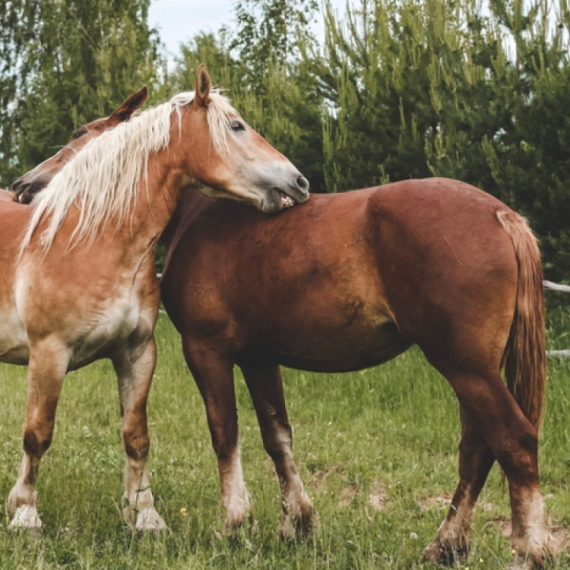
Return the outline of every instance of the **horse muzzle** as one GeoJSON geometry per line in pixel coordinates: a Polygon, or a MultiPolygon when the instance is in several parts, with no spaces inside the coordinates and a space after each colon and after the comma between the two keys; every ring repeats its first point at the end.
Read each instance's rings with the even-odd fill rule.
{"type": "Polygon", "coordinates": [[[17,199],[20,203],[26,204],[30,204],[34,198],[36,194],[45,188],[51,179],[51,176],[48,177],[40,174],[31,177],[24,175],[17,179],[12,185],[12,191],[15,192],[17,199]]]}
{"type": "Polygon", "coordinates": [[[290,183],[281,187],[272,187],[269,198],[263,202],[262,210],[267,213],[275,213],[282,210],[289,209],[298,204],[305,202],[309,199],[309,182],[304,176],[299,175],[290,183]],[[274,191],[278,194],[279,200],[274,199],[274,191]]]}

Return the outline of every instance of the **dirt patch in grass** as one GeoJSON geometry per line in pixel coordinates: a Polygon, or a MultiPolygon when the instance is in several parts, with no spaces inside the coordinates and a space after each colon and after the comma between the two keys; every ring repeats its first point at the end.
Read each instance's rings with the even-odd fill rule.
{"type": "Polygon", "coordinates": [[[324,471],[317,471],[313,476],[311,481],[312,485],[315,490],[319,490],[325,487],[328,474],[328,472],[324,471]]]}
{"type": "MultiPolygon", "coordinates": [[[[440,509],[447,509],[451,504],[453,494],[445,494],[429,497],[417,500],[421,510],[427,510],[435,508],[440,509]]],[[[484,511],[489,511],[494,507],[491,503],[484,501],[478,501],[476,505],[475,509],[480,509],[484,511]]]]}
{"type": "Polygon", "coordinates": [[[374,479],[371,485],[369,497],[369,502],[372,507],[377,511],[382,510],[385,505],[389,499],[386,491],[384,486],[378,479],[374,479]]]}
{"type": "Polygon", "coordinates": [[[443,494],[440,495],[419,499],[418,502],[421,510],[429,510],[434,508],[441,509],[448,508],[451,503],[453,496],[450,494],[443,494]]]}
{"type": "Polygon", "coordinates": [[[329,475],[334,474],[343,474],[346,470],[344,466],[340,465],[334,465],[324,470],[316,471],[312,477],[311,482],[312,487],[317,491],[322,489],[326,486],[329,475]]]}
{"type": "Polygon", "coordinates": [[[343,488],[339,496],[339,505],[342,507],[348,507],[353,501],[356,495],[358,486],[355,482],[347,487],[343,488]]]}

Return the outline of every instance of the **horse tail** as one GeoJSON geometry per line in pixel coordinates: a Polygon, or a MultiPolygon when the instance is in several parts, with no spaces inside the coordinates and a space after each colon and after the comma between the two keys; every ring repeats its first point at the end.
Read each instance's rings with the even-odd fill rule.
{"type": "Polygon", "coordinates": [[[537,241],[524,218],[512,211],[502,210],[497,212],[497,218],[511,238],[518,264],[518,282],[514,316],[509,337],[503,358],[508,389],[511,391],[525,416],[538,432],[541,422],[546,393],[545,308],[543,286],[543,275],[540,252],[537,241]]]}

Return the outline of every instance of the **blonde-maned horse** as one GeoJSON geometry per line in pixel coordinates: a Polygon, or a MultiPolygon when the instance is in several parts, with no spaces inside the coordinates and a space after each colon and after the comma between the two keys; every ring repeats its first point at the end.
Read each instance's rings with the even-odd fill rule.
{"type": "Polygon", "coordinates": [[[44,188],[51,180],[85,145],[91,139],[127,120],[137,111],[148,98],[148,89],[144,86],[139,90],[131,95],[109,116],[95,120],[76,129],[70,142],[57,153],[34,168],[16,180],[12,186],[13,193],[0,192],[0,199],[25,203],[30,203],[37,192],[44,188]]]}
{"type": "Polygon", "coordinates": [[[211,91],[211,80],[202,65],[198,70],[196,92],[178,94],[167,103],[147,111],[90,141],[52,180],[29,208],[16,202],[3,201],[0,210],[0,362],[28,365],[28,396],[23,441],[24,455],[18,479],[8,498],[11,526],[41,531],[41,524],[36,505],[36,482],[41,458],[51,443],[58,399],[66,372],[103,358],[110,358],[118,376],[123,435],[126,454],[124,519],[131,529],[159,531],[166,526],[154,507],[147,465],[149,446],[146,403],[156,360],[156,348],[153,332],[159,305],[159,291],[154,266],[153,248],[177,204],[182,185],[204,186],[211,195],[225,196],[250,203],[268,214],[308,199],[308,183],[291,163],[248,126],[224,97],[211,91]]]}

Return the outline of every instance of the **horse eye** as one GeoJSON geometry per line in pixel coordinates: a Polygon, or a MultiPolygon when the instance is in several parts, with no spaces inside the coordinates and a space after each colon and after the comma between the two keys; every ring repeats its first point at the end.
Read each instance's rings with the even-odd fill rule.
{"type": "Polygon", "coordinates": [[[74,140],[79,138],[88,132],[87,131],[85,128],[80,128],[73,133],[72,138],[74,140]]]}
{"type": "Polygon", "coordinates": [[[234,132],[239,131],[245,131],[245,127],[243,123],[241,121],[237,120],[232,120],[230,123],[230,127],[234,132]]]}

